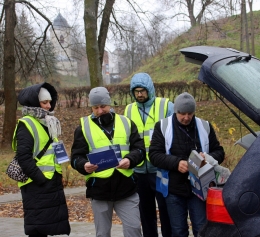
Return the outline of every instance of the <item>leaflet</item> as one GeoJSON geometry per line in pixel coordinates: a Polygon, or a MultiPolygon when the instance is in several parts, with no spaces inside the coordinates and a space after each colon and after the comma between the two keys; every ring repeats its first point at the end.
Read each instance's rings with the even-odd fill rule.
{"type": "Polygon", "coordinates": [[[67,154],[65,147],[63,143],[63,141],[60,141],[52,143],[52,146],[54,150],[56,157],[57,160],[59,164],[61,164],[70,160],[67,154]]]}
{"type": "Polygon", "coordinates": [[[109,149],[109,150],[102,151],[100,152],[87,154],[87,156],[91,164],[99,165],[96,171],[95,172],[103,171],[104,170],[118,166],[119,164],[117,157],[114,150],[113,149],[109,149]]]}

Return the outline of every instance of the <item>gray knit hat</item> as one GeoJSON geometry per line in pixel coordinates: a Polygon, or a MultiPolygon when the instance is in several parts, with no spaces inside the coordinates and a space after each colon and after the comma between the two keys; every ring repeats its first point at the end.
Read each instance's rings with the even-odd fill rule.
{"type": "Polygon", "coordinates": [[[177,113],[190,113],[195,112],[196,106],[196,102],[193,96],[186,92],[183,93],[177,96],[174,102],[174,112],[177,113]]]}
{"type": "Polygon", "coordinates": [[[91,90],[89,94],[89,98],[90,106],[103,105],[110,105],[111,103],[111,101],[108,90],[104,87],[96,87],[92,89],[91,90]]]}

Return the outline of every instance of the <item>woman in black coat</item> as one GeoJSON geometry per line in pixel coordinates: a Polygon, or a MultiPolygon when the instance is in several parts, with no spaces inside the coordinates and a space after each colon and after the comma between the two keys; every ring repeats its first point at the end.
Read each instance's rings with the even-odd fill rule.
{"type": "Polygon", "coordinates": [[[19,120],[14,135],[13,148],[16,152],[18,162],[24,172],[30,179],[24,183],[18,181],[18,186],[20,187],[23,201],[24,221],[25,234],[31,237],[45,237],[48,235],[53,235],[70,234],[70,225],[68,219],[68,211],[62,181],[61,167],[57,160],[51,144],[54,139],[56,141],[61,132],[59,120],[53,116],[53,112],[57,99],[57,93],[54,87],[47,83],[41,83],[23,89],[19,94],[18,99],[19,103],[23,106],[22,110],[23,118],[19,120]],[[35,157],[43,150],[42,147],[48,143],[49,144],[47,152],[43,152],[43,156],[39,160],[35,157]],[[37,150],[37,146],[42,149],[37,150]]]}

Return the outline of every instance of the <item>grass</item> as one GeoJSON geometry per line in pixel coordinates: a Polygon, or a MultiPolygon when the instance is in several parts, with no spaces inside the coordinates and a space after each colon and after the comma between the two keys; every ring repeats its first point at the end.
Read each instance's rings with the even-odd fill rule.
{"type": "MultiPolygon", "coordinates": [[[[1,156],[0,165],[0,187],[6,188],[11,186],[17,186],[17,182],[11,179],[7,176],[5,172],[8,165],[13,158],[15,154],[11,149],[1,149],[0,152],[0,158],[1,156]]],[[[85,182],[84,180],[84,176],[79,174],[77,171],[72,168],[69,162],[65,162],[67,163],[62,164],[63,176],[63,182],[64,186],[84,186],[85,182]]]]}
{"type": "Polygon", "coordinates": [[[9,178],[5,173],[7,167],[10,162],[14,156],[16,154],[10,149],[1,149],[0,152],[0,158],[1,156],[0,165],[0,187],[6,187],[13,186],[17,185],[17,182],[9,178]]]}
{"type": "MultiPolygon", "coordinates": [[[[154,56],[151,58],[144,60],[141,66],[134,72],[122,81],[122,83],[129,83],[132,76],[137,72],[146,72],[150,74],[154,82],[176,81],[182,80],[189,81],[197,78],[198,74],[193,68],[199,68],[199,66],[195,66],[189,63],[185,62],[184,57],[179,50],[188,47],[198,45],[203,45],[224,47],[228,47],[240,50],[240,15],[227,18],[220,19],[216,21],[208,22],[192,28],[177,37],[162,49],[154,56]]],[[[260,29],[258,26],[260,23],[260,11],[254,11],[254,18],[255,48],[255,56],[259,58],[260,56],[260,29]]],[[[246,51],[245,42],[241,50],[242,51],[246,51]]]]}

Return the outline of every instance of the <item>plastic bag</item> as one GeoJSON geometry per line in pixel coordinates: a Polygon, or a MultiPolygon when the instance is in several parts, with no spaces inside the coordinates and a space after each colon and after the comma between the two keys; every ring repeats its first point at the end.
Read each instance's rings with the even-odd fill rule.
{"type": "Polygon", "coordinates": [[[217,185],[222,185],[226,183],[231,173],[229,169],[218,164],[218,161],[213,158],[213,157],[206,153],[204,153],[206,161],[214,167],[215,174],[217,183],[217,185]]]}

